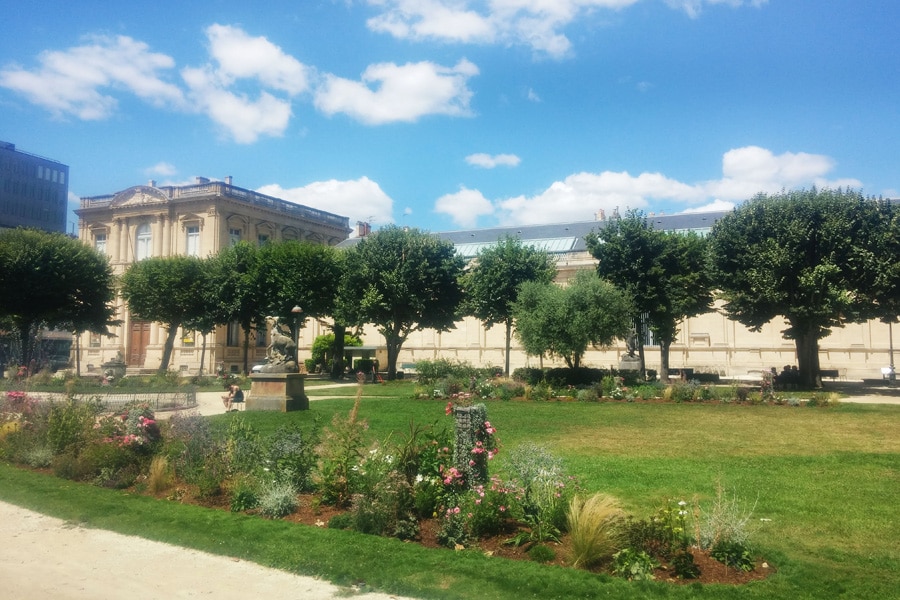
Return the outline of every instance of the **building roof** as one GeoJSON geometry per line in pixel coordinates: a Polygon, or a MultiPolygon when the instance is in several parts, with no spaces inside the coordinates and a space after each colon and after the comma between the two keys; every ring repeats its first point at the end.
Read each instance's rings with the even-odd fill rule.
{"type": "MultiPolygon", "coordinates": [[[[504,237],[514,237],[519,239],[525,244],[552,254],[560,254],[587,251],[585,236],[592,231],[597,231],[608,223],[609,219],[600,220],[534,225],[525,225],[441,232],[433,233],[440,238],[452,242],[461,256],[468,258],[474,257],[481,249],[491,246],[504,237]]],[[[694,231],[703,235],[708,233],[714,223],[728,213],[724,211],[699,213],[687,213],[671,215],[645,215],[652,227],[675,232],[694,231]]],[[[355,246],[362,238],[356,237],[341,242],[337,247],[345,248],[355,246]]]]}

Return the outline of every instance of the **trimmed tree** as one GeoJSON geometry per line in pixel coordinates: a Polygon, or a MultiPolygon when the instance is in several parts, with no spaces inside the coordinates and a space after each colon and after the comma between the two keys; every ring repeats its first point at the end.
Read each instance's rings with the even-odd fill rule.
{"type": "Polygon", "coordinates": [[[528,281],[545,284],[551,283],[556,273],[555,261],[548,253],[523,244],[517,237],[503,237],[496,245],[485,248],[479,252],[470,269],[463,278],[465,311],[483,322],[489,328],[500,323],[505,326],[505,374],[509,376],[511,338],[514,320],[513,307],[518,297],[520,285],[528,281]]]}
{"type": "Polygon", "coordinates": [[[0,318],[11,326],[19,338],[20,356],[16,357],[22,365],[28,365],[33,357],[35,336],[40,327],[56,328],[81,333],[87,331],[106,334],[108,326],[115,325],[114,279],[107,259],[88,246],[62,234],[23,229],[0,231],[0,318]]]}
{"type": "Polygon", "coordinates": [[[455,253],[454,245],[419,230],[390,226],[364,238],[346,254],[346,271],[340,289],[338,315],[341,321],[353,325],[373,323],[385,339],[388,358],[388,379],[396,378],[396,363],[402,345],[413,331],[430,328],[440,331],[447,331],[454,327],[462,297],[462,290],[459,280],[463,272],[464,260],[455,253]]]}
{"type": "Polygon", "coordinates": [[[134,317],[160,323],[168,330],[158,371],[165,374],[169,365],[179,327],[199,322],[208,308],[205,291],[211,286],[209,269],[205,268],[201,259],[189,256],[151,257],[134,263],[121,277],[121,294],[134,317]]]}
{"type": "Polygon", "coordinates": [[[771,195],[761,194],[746,202],[715,224],[710,237],[711,253],[710,269],[713,282],[720,291],[726,314],[757,332],[767,323],[781,315],[789,326],[782,332],[784,337],[795,341],[801,384],[810,387],[820,386],[818,341],[829,334],[831,329],[849,322],[861,322],[879,314],[879,307],[872,296],[883,293],[869,286],[879,279],[884,261],[896,262],[896,256],[884,257],[878,254],[885,249],[878,240],[884,240],[886,228],[897,227],[886,216],[882,203],[868,199],[859,192],[813,188],[771,195]]]}
{"type": "Polygon", "coordinates": [[[600,277],[607,279],[629,292],[634,302],[636,313],[635,320],[641,341],[638,346],[641,363],[645,365],[644,350],[645,330],[649,328],[660,347],[660,378],[664,380],[668,377],[669,351],[679,332],[680,324],[686,319],[710,311],[714,299],[706,267],[707,253],[707,241],[693,232],[679,233],[656,230],[640,211],[630,211],[625,219],[615,218],[599,231],[590,233],[586,239],[588,249],[598,261],[597,271],[600,277]]]}
{"type": "Polygon", "coordinates": [[[601,279],[594,272],[582,271],[577,273],[575,279],[565,286],[532,282],[522,284],[518,299],[513,306],[513,312],[516,323],[516,334],[528,354],[556,356],[563,359],[570,368],[581,367],[581,360],[588,346],[608,346],[616,339],[625,337],[630,330],[633,307],[629,295],[609,282],[601,279]]]}
{"type": "Polygon", "coordinates": [[[258,278],[259,252],[257,247],[244,240],[220,251],[216,257],[214,270],[217,274],[214,284],[220,301],[219,310],[225,323],[235,321],[239,323],[243,332],[243,373],[249,373],[249,348],[251,331],[265,321],[265,302],[260,296],[261,287],[258,278]]]}

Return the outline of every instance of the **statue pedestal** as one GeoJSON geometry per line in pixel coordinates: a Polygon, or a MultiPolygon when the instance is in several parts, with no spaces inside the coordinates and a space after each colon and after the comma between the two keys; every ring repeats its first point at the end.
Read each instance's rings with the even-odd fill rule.
{"type": "Polygon", "coordinates": [[[277,411],[284,412],[309,409],[309,400],[304,391],[304,375],[297,373],[259,373],[250,375],[251,385],[250,393],[246,401],[246,411],[277,411]]]}
{"type": "Polygon", "coordinates": [[[640,371],[642,367],[642,363],[639,356],[629,355],[625,355],[620,358],[619,366],[619,370],[622,371],[632,370],[633,371],[640,371]]]}

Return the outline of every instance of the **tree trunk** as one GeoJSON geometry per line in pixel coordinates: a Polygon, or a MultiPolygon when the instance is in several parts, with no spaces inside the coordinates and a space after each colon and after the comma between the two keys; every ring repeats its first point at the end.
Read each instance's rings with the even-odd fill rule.
{"type": "Polygon", "coordinates": [[[333,380],[342,379],[344,372],[344,352],[345,348],[344,344],[346,331],[346,326],[336,323],[332,327],[334,334],[334,342],[332,348],[332,353],[333,357],[330,378],[333,380]]]}
{"type": "Polygon", "coordinates": [[[820,368],[818,346],[818,336],[815,327],[802,328],[796,327],[794,329],[796,333],[795,342],[798,359],[799,381],[800,385],[809,389],[822,387],[821,380],[819,373],[820,368]]]}
{"type": "Polygon", "coordinates": [[[639,336],[637,345],[641,368],[640,369],[640,377],[641,381],[646,381],[647,378],[646,373],[646,364],[644,342],[646,339],[646,326],[643,321],[643,319],[641,319],[638,324],[638,334],[639,336]]]}
{"type": "Polygon", "coordinates": [[[668,381],[669,361],[669,353],[671,344],[671,340],[667,340],[659,339],[660,355],[660,368],[658,376],[660,382],[664,382],[668,381]]]}
{"type": "Polygon", "coordinates": [[[505,366],[504,373],[507,378],[510,376],[510,358],[511,340],[512,320],[507,318],[505,325],[506,325],[505,340],[505,366]]]}
{"type": "Polygon", "coordinates": [[[20,363],[16,366],[24,366],[30,368],[30,363],[33,356],[33,350],[34,346],[33,342],[33,338],[31,334],[32,327],[31,323],[19,325],[18,331],[20,346],[20,363]]]}
{"type": "Polygon", "coordinates": [[[243,374],[246,375],[249,373],[249,346],[250,328],[248,323],[245,327],[242,323],[244,335],[243,344],[243,374]]]}
{"type": "Polygon", "coordinates": [[[167,371],[170,363],[174,345],[175,338],[177,334],[178,328],[178,324],[169,324],[165,343],[164,344],[162,359],[158,372],[160,374],[165,374],[167,371]]]}
{"type": "Polygon", "coordinates": [[[198,372],[198,377],[202,377],[203,375],[205,361],[205,357],[207,345],[207,333],[201,332],[203,339],[202,345],[201,354],[200,364],[198,372]]]}

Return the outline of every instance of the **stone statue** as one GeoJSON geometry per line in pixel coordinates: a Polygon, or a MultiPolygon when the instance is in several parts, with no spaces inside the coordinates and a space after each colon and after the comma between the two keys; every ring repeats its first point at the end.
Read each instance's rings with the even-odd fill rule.
{"type": "Polygon", "coordinates": [[[632,327],[626,339],[626,347],[628,356],[633,357],[638,349],[638,336],[635,328],[632,327]]]}
{"type": "Polygon", "coordinates": [[[277,317],[271,317],[267,319],[271,330],[271,341],[267,349],[267,363],[261,367],[260,372],[269,373],[295,373],[299,371],[296,360],[297,346],[289,332],[286,336],[280,329],[280,325],[277,317]]]}

